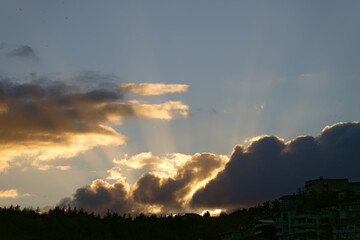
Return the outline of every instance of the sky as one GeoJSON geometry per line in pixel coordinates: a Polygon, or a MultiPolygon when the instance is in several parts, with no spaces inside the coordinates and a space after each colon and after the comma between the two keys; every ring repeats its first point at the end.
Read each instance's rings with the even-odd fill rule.
{"type": "Polygon", "coordinates": [[[104,214],[108,209],[122,213],[154,213],[220,211],[230,211],[292,193],[306,181],[321,176],[332,178],[348,178],[352,181],[359,181],[360,160],[360,93],[360,27],[360,1],[260,1],[90,1],[3,0],[0,12],[0,206],[19,205],[23,207],[44,208],[67,205],[104,214]]]}

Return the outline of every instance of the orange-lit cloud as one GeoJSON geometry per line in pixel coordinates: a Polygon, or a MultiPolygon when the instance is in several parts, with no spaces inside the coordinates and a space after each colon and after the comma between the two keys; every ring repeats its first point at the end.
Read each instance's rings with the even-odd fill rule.
{"type": "Polygon", "coordinates": [[[19,195],[17,190],[15,189],[11,189],[9,190],[0,190],[0,198],[17,198],[19,195]]]}
{"type": "Polygon", "coordinates": [[[304,181],[322,176],[329,178],[342,178],[347,177],[353,181],[359,181],[360,160],[360,122],[340,123],[325,127],[320,135],[316,137],[308,136],[300,136],[287,142],[276,136],[263,135],[248,140],[249,146],[236,145],[230,158],[209,153],[204,153],[192,155],[170,154],[162,157],[156,156],[149,152],[142,153],[132,156],[127,156],[113,161],[116,166],[110,170],[108,179],[120,179],[114,184],[110,184],[102,180],[98,180],[91,185],[79,188],[72,199],[64,199],[61,204],[83,207],[90,211],[105,213],[108,207],[113,211],[136,213],[140,212],[165,214],[172,212],[183,213],[187,211],[194,211],[199,213],[206,209],[216,215],[225,210],[229,211],[242,207],[249,207],[266,200],[276,199],[283,195],[291,193],[299,187],[303,186],[304,181]],[[131,186],[125,183],[122,173],[129,168],[150,171],[145,173],[131,186]]]}
{"type": "Polygon", "coordinates": [[[127,178],[125,177],[124,177],[122,173],[122,169],[119,167],[114,167],[107,171],[109,174],[109,176],[105,179],[112,180],[117,180],[119,179],[124,180],[127,178]]]}
{"type": "Polygon", "coordinates": [[[287,142],[278,137],[265,135],[249,140],[251,144],[247,147],[240,145],[235,146],[229,161],[224,170],[213,179],[203,188],[198,190],[192,197],[191,205],[195,207],[232,209],[241,207],[252,206],[260,202],[278,198],[283,195],[290,194],[303,185],[305,181],[323,176],[327,178],[348,178],[354,181],[359,181],[360,160],[360,122],[349,122],[347,123],[338,123],[324,128],[320,135],[316,137],[308,136],[300,136],[287,142]]]}
{"type": "MultiPolygon", "coordinates": [[[[62,171],[66,171],[71,169],[71,166],[61,165],[53,165],[38,161],[34,161],[32,164],[32,166],[39,170],[44,171],[51,169],[57,169],[62,171]]],[[[23,171],[25,171],[27,170],[26,166],[24,169],[23,167],[23,171]]]]}
{"type": "Polygon", "coordinates": [[[141,96],[156,95],[161,95],[169,93],[186,92],[190,87],[189,85],[181,84],[175,84],[153,83],[123,83],[125,84],[120,84],[118,87],[122,90],[126,92],[130,92],[136,94],[143,95],[141,96]]]}
{"type": "Polygon", "coordinates": [[[10,189],[8,190],[0,190],[0,199],[3,198],[15,198],[24,197],[28,197],[31,195],[29,194],[19,194],[17,189],[10,189]]]}
{"type": "MultiPolygon", "coordinates": [[[[167,155],[163,157],[155,156],[150,152],[144,152],[133,156],[132,155],[129,159],[128,155],[124,155],[124,157],[120,159],[114,159],[113,162],[114,163],[122,168],[140,169],[144,169],[163,173],[167,176],[172,176],[178,168],[182,166],[191,159],[192,156],[178,153],[167,154],[167,155]]],[[[112,169],[119,169],[119,167],[115,167],[112,169]]]]}
{"type": "Polygon", "coordinates": [[[250,144],[259,140],[266,137],[272,137],[269,135],[263,134],[265,135],[254,136],[256,137],[246,138],[244,141],[244,143],[250,144]]]}
{"type": "MultiPolygon", "coordinates": [[[[134,100],[123,101],[121,90],[117,88],[115,84],[108,84],[102,88],[94,83],[98,77],[107,79],[107,76],[96,75],[88,73],[81,77],[82,81],[88,83],[84,86],[75,82],[71,84],[47,79],[38,78],[33,74],[31,82],[24,83],[4,78],[0,79],[0,153],[2,157],[0,161],[0,172],[15,164],[18,160],[31,162],[34,167],[44,170],[55,167],[47,162],[59,158],[70,158],[97,146],[118,145],[126,144],[126,137],[115,131],[111,126],[121,124],[123,119],[130,118],[146,118],[170,120],[176,117],[186,117],[188,113],[188,106],[179,101],[171,101],[155,104],[134,100]]],[[[57,166],[61,170],[67,170],[67,167],[57,166]]]]}
{"type": "Polygon", "coordinates": [[[141,212],[164,213],[175,209],[182,211],[188,208],[188,202],[191,198],[193,193],[205,185],[210,180],[216,176],[218,172],[222,170],[228,160],[226,156],[207,153],[199,153],[192,156],[181,154],[169,154],[164,157],[153,156],[151,153],[143,153],[130,157],[126,156],[122,159],[113,161],[121,167],[115,167],[108,171],[110,175],[106,179],[119,179],[116,183],[110,184],[103,180],[99,179],[93,182],[91,186],[86,186],[78,189],[72,199],[63,199],[59,204],[63,206],[69,205],[77,207],[81,207],[89,211],[93,211],[101,213],[105,213],[107,209],[120,211],[121,213],[128,212],[141,212]],[[150,169],[155,170],[148,173],[143,174],[137,182],[132,187],[125,183],[122,174],[122,167],[127,167],[139,169],[150,169]]]}
{"type": "Polygon", "coordinates": [[[7,113],[8,109],[8,107],[6,103],[4,102],[2,103],[0,103],[0,115],[3,114],[7,113]]]}
{"type": "Polygon", "coordinates": [[[196,154],[192,156],[170,176],[156,173],[152,173],[144,174],[137,182],[133,193],[135,200],[144,204],[148,204],[158,206],[160,206],[165,209],[176,208],[182,208],[192,193],[205,184],[211,179],[216,176],[217,173],[223,169],[228,159],[226,156],[218,155],[207,153],[203,153],[201,154],[196,154]]]}
{"type": "Polygon", "coordinates": [[[142,102],[137,101],[135,100],[136,101],[131,101],[127,102],[128,105],[132,107],[133,113],[136,117],[150,118],[168,120],[170,120],[177,116],[188,117],[189,113],[188,114],[189,106],[184,104],[180,101],[169,101],[159,104],[149,104],[142,102]]]}

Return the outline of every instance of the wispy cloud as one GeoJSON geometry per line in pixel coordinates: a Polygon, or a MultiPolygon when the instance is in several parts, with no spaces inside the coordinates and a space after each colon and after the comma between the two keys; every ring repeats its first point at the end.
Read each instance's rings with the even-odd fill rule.
{"type": "Polygon", "coordinates": [[[17,189],[10,189],[8,190],[0,190],[0,199],[3,198],[12,198],[16,199],[14,198],[24,197],[28,197],[31,195],[29,194],[19,194],[17,189]]]}
{"type": "Polygon", "coordinates": [[[128,157],[127,153],[123,158],[113,160],[113,163],[118,166],[112,169],[144,169],[154,171],[158,173],[162,173],[162,175],[171,176],[175,173],[178,168],[182,166],[191,159],[192,156],[178,153],[167,154],[164,156],[155,156],[150,152],[144,152],[128,157]]]}
{"type": "Polygon", "coordinates": [[[161,95],[169,93],[186,92],[190,87],[189,85],[181,84],[175,84],[153,83],[123,83],[125,84],[120,84],[118,87],[122,90],[126,92],[130,92],[136,94],[143,95],[141,96],[156,95],[161,95]]]}
{"type": "Polygon", "coordinates": [[[133,112],[134,116],[138,117],[149,118],[168,120],[170,120],[178,116],[187,117],[189,116],[188,109],[189,111],[189,106],[184,104],[180,101],[169,101],[159,104],[149,104],[145,102],[141,102],[134,100],[136,101],[130,101],[126,103],[127,105],[132,107],[133,112]]]}
{"type": "Polygon", "coordinates": [[[11,189],[9,190],[0,190],[0,198],[17,198],[19,195],[17,190],[15,189],[11,189]]]}
{"type": "MultiPolygon", "coordinates": [[[[51,169],[57,169],[62,171],[66,171],[71,169],[71,166],[61,165],[53,165],[45,163],[44,162],[34,161],[32,164],[32,166],[39,170],[44,171],[51,169]]],[[[27,170],[25,166],[24,170],[27,170]]]]}
{"type": "Polygon", "coordinates": [[[27,45],[23,45],[9,52],[7,55],[13,57],[28,59],[37,60],[39,59],[35,53],[34,49],[31,47],[27,45]]]}
{"type": "Polygon", "coordinates": [[[120,179],[124,181],[126,180],[126,176],[125,178],[122,173],[122,168],[120,167],[114,167],[107,171],[109,174],[109,176],[105,178],[109,180],[118,180],[120,179]]]}

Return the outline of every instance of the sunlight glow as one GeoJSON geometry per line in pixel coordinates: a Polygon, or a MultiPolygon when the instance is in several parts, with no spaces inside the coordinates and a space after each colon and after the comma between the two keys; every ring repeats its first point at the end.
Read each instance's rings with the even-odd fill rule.
{"type": "Polygon", "coordinates": [[[212,210],[205,210],[199,215],[205,216],[203,215],[207,212],[209,212],[212,217],[214,217],[221,216],[219,215],[223,212],[226,212],[222,209],[216,209],[212,210]]]}
{"type": "Polygon", "coordinates": [[[250,145],[252,143],[259,140],[260,139],[266,137],[270,137],[270,135],[263,134],[265,135],[254,136],[256,137],[246,138],[244,141],[244,143],[246,143],[250,145]]]}
{"type": "MultiPolygon", "coordinates": [[[[180,154],[180,153],[167,154],[163,157],[155,156],[150,152],[145,152],[132,156],[129,158],[127,154],[124,154],[122,158],[118,160],[116,159],[113,160],[113,163],[120,166],[135,169],[143,169],[152,170],[162,174],[160,175],[169,177],[173,175],[179,167],[183,166],[187,162],[191,159],[191,155],[180,154]]],[[[114,167],[113,171],[122,169],[114,167]]]]}
{"type": "Polygon", "coordinates": [[[219,168],[213,171],[209,177],[201,181],[197,182],[191,186],[191,190],[188,195],[183,198],[185,204],[188,204],[192,197],[195,193],[197,191],[200,189],[205,187],[207,183],[216,177],[218,173],[224,170],[227,162],[229,161],[229,157],[224,155],[219,155],[219,156],[222,160],[222,166],[219,168]]]}
{"type": "Polygon", "coordinates": [[[172,93],[183,92],[187,91],[190,87],[189,85],[181,84],[174,84],[154,83],[126,83],[118,85],[118,88],[132,93],[137,94],[144,96],[153,95],[162,95],[168,93],[172,93]]]}

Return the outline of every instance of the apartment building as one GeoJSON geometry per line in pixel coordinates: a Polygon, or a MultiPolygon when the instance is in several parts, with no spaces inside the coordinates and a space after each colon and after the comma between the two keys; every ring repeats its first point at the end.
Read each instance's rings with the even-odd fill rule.
{"type": "Polygon", "coordinates": [[[360,194],[360,182],[349,182],[349,180],[345,178],[343,179],[326,179],[322,177],[318,179],[306,181],[305,186],[305,193],[309,196],[310,196],[329,193],[334,193],[347,190],[351,191],[357,194],[360,194]]]}
{"type": "Polygon", "coordinates": [[[306,181],[304,193],[284,196],[280,198],[281,203],[279,216],[276,219],[277,236],[279,240],[320,240],[341,239],[360,240],[360,183],[352,183],[345,179],[325,179],[321,177],[318,179],[306,181]]]}
{"type": "Polygon", "coordinates": [[[281,216],[278,218],[276,220],[277,235],[279,240],[317,240],[321,239],[327,240],[332,239],[328,237],[331,235],[330,226],[330,221],[331,213],[324,211],[314,212],[303,209],[294,209],[290,210],[281,212],[281,216]]]}

